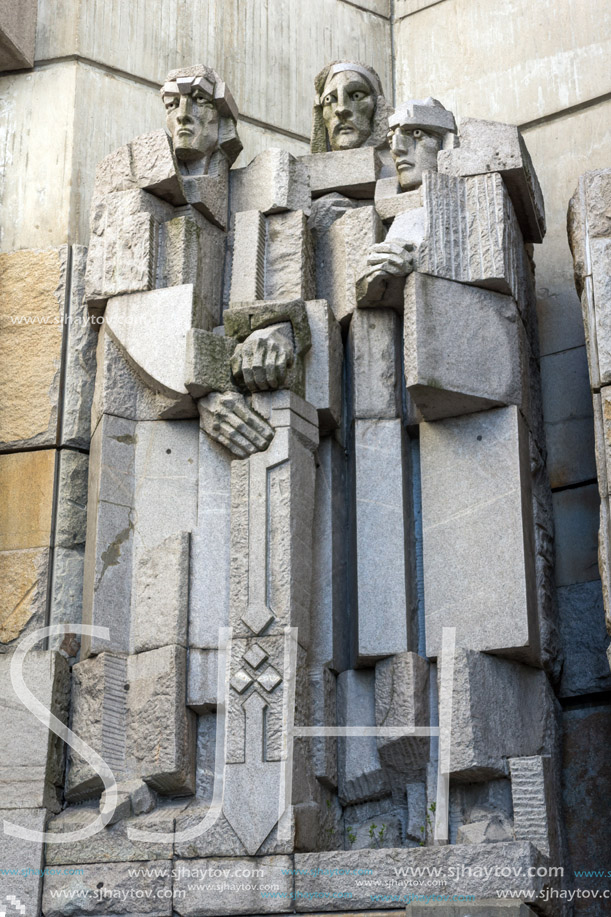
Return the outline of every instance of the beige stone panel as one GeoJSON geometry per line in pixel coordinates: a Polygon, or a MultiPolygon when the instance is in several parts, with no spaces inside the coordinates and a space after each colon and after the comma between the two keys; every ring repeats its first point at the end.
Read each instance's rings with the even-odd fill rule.
{"type": "Polygon", "coordinates": [[[0,550],[17,550],[27,548],[44,547],[50,545],[55,459],[55,450],[51,449],[21,453],[8,453],[0,456],[0,550]]]}
{"type": "Polygon", "coordinates": [[[7,644],[16,639],[33,619],[39,626],[43,626],[47,591],[49,550],[44,548],[0,552],[0,581],[2,585],[0,592],[0,644],[7,644]]]}
{"type": "Polygon", "coordinates": [[[545,201],[548,229],[542,245],[535,246],[536,276],[541,354],[553,353],[583,344],[583,323],[580,304],[575,291],[573,272],[573,262],[567,239],[566,220],[568,202],[574,191],[579,177],[584,171],[607,167],[611,161],[611,102],[608,101],[531,128],[523,133],[540,181],[545,201]]]}
{"type": "MultiPolygon", "coordinates": [[[[68,0],[59,5],[55,0],[40,0],[37,60],[76,54],[160,84],[169,69],[201,62],[215,67],[226,81],[242,113],[309,138],[314,76],[327,62],[336,59],[355,59],[375,66],[389,95],[391,91],[390,21],[348,3],[329,0],[185,0],[68,0]]],[[[122,119],[127,125],[137,113],[124,105],[114,113],[124,113],[122,119]]]]}
{"type": "Polygon", "coordinates": [[[71,181],[75,75],[75,64],[63,64],[55,67],[0,78],[0,94],[2,101],[0,108],[0,203],[5,216],[0,222],[0,252],[25,248],[43,248],[64,243],[67,239],[71,181]]]}
{"type": "Polygon", "coordinates": [[[0,447],[53,444],[56,440],[63,325],[65,248],[42,251],[25,250],[0,255],[0,447]]]}
{"type": "Polygon", "coordinates": [[[395,30],[395,50],[397,61],[397,99],[436,96],[459,117],[475,117],[518,124],[530,121],[596,97],[608,90],[609,56],[611,52],[611,8],[606,0],[515,0],[510,4],[495,0],[447,0],[426,7],[397,23],[395,30]]]}

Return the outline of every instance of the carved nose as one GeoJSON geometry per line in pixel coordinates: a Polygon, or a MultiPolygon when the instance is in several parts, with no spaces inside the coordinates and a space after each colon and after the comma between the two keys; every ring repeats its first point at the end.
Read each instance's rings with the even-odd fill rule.
{"type": "Polygon", "coordinates": [[[192,119],[190,112],[190,101],[188,97],[182,96],[180,100],[178,109],[177,120],[180,123],[189,123],[192,119]]]}

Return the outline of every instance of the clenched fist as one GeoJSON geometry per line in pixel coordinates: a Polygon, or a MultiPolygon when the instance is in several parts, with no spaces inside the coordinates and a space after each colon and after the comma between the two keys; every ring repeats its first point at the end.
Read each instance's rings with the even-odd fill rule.
{"type": "Polygon", "coordinates": [[[241,344],[236,349],[231,361],[232,373],[238,384],[244,385],[250,392],[273,390],[278,389],[284,381],[288,370],[294,361],[294,351],[290,323],[284,323],[255,331],[241,344]]]}

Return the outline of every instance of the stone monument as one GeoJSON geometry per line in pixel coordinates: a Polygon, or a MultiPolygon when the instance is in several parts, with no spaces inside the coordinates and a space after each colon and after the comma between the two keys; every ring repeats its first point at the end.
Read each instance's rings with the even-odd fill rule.
{"type": "MultiPolygon", "coordinates": [[[[444,894],[470,893],[473,913],[492,915],[507,878],[483,868],[498,861],[520,871],[519,887],[537,896],[550,886],[544,867],[566,861],[559,807],[558,707],[551,685],[562,667],[554,626],[551,515],[540,402],[532,247],[546,232],[542,194],[523,138],[513,126],[470,119],[457,126],[453,114],[435,99],[409,100],[391,110],[376,71],[356,61],[335,62],[316,76],[311,154],[297,158],[278,148],[264,151],[243,168],[230,169],[241,148],[236,105],[220,75],[204,65],[170,72],[161,90],[168,128],[137,138],[102,161],[97,169],[85,290],[88,308],[101,322],[93,411],[83,615],[85,624],[108,628],[108,639],[85,634],[71,684],[71,728],[112,767],[119,790],[111,822],[91,839],[46,844],[47,865],[82,867],[86,879],[55,876],[45,882],[43,913],[68,915],[75,904],[55,893],[87,882],[128,889],[137,881],[129,868],[154,866],[160,902],[146,913],[188,916],[249,913],[416,908],[395,868],[440,867],[447,878],[444,894]],[[387,894],[354,880],[361,868],[371,868],[387,894]],[[229,882],[195,886],[191,878],[219,875],[229,882]]],[[[64,835],[90,823],[105,800],[103,776],[71,748],[50,831],[64,835]]],[[[531,914],[527,905],[512,902],[503,915],[531,914]]]]}

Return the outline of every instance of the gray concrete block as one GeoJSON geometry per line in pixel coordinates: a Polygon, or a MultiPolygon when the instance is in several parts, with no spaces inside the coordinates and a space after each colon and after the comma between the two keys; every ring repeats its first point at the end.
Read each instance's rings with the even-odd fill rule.
{"type": "MultiPolygon", "coordinates": [[[[337,718],[337,689],[336,676],[326,667],[320,671],[314,671],[310,673],[309,686],[311,701],[311,711],[312,725],[328,726],[335,725],[337,718]]],[[[333,736],[313,738],[311,742],[314,775],[323,785],[333,790],[337,789],[338,777],[338,760],[337,739],[333,736]]]]}
{"type": "Polygon", "coordinates": [[[137,137],[128,143],[109,154],[98,163],[96,170],[96,193],[100,195],[139,189],[145,191],[176,206],[181,206],[187,203],[184,194],[182,176],[172,146],[170,136],[166,130],[160,129],[137,137]]]}
{"type": "Polygon", "coordinates": [[[84,246],[73,245],[71,251],[70,319],[67,330],[67,339],[65,347],[65,356],[66,364],[64,382],[62,426],[60,433],[62,445],[88,448],[90,440],[91,411],[96,377],[96,350],[98,342],[97,326],[87,322],[87,305],[85,301],[85,277],[87,250],[84,246]]]}
{"type": "Polygon", "coordinates": [[[606,632],[602,589],[599,580],[560,587],[557,592],[560,635],[564,654],[564,662],[559,693],[561,697],[569,697],[609,690],[611,686],[611,674],[606,654],[609,638],[606,632]]]}
{"type": "Polygon", "coordinates": [[[469,283],[511,295],[519,302],[519,275],[523,252],[522,237],[508,193],[499,174],[493,173],[467,178],[459,178],[427,171],[423,177],[425,213],[425,238],[418,255],[418,269],[423,273],[469,283]],[[480,226],[487,226],[487,232],[481,232],[480,226]]]}
{"type": "MultiPolygon", "coordinates": [[[[376,725],[380,727],[393,727],[406,726],[425,727],[429,725],[429,664],[427,660],[413,652],[399,654],[377,663],[375,670],[375,705],[376,725]]],[[[390,783],[403,786],[424,772],[429,756],[430,739],[426,736],[420,737],[406,735],[401,737],[377,736],[377,743],[380,760],[390,783]]]]}
{"type": "Polygon", "coordinates": [[[557,808],[559,799],[553,783],[552,759],[548,756],[510,758],[509,763],[511,778],[514,822],[514,831],[516,840],[527,840],[534,844],[542,853],[555,859],[559,856],[557,832],[557,808]]]}
{"type": "MultiPolygon", "coordinates": [[[[173,852],[173,842],[138,841],[128,837],[131,828],[159,834],[173,831],[177,808],[142,814],[137,818],[128,818],[105,828],[96,834],[84,840],[58,844],[47,844],[45,852],[45,861],[47,866],[117,863],[140,861],[152,861],[153,869],[157,861],[171,859],[173,852]]],[[[93,805],[81,805],[68,808],[49,821],[48,832],[62,834],[79,830],[88,825],[99,815],[98,807],[93,805]]]]}
{"type": "Polygon", "coordinates": [[[531,158],[519,129],[514,125],[469,118],[460,123],[460,145],[455,149],[442,151],[438,157],[439,172],[453,175],[470,176],[492,172],[500,173],[511,197],[525,242],[541,243],[546,232],[545,210],[542,192],[531,158]]]}
{"type": "Polygon", "coordinates": [[[381,308],[377,309],[357,309],[351,318],[348,342],[352,405],[355,418],[389,419],[400,416],[403,380],[400,349],[401,343],[400,318],[392,309],[381,308]]]}
{"type": "MultiPolygon", "coordinates": [[[[528,874],[528,870],[547,864],[547,860],[527,841],[497,844],[401,848],[390,850],[378,849],[295,854],[295,894],[298,913],[320,911],[320,895],[325,895],[326,903],[336,911],[345,911],[347,896],[351,911],[366,911],[372,907],[397,909],[405,905],[415,893],[413,888],[396,886],[390,880],[397,881],[397,868],[404,868],[408,876],[412,869],[439,868],[447,883],[443,889],[443,896],[469,896],[469,905],[473,899],[493,897],[498,902],[497,892],[523,888],[536,897],[546,884],[546,879],[528,874]],[[376,888],[360,884],[359,873],[361,869],[374,870],[372,876],[382,884],[376,888]],[[494,874],[499,862],[506,868],[520,870],[514,879],[494,874]]],[[[485,910],[482,916],[489,917],[485,910]]]]}
{"type": "Polygon", "coordinates": [[[132,640],[134,653],[138,653],[172,644],[187,646],[189,583],[190,536],[188,532],[181,532],[167,537],[153,548],[140,552],[136,564],[133,586],[134,593],[133,600],[132,640]]]}
{"type": "MultiPolygon", "coordinates": [[[[70,623],[80,624],[82,620],[84,562],[84,548],[79,546],[74,548],[56,547],[53,552],[52,588],[49,624],[54,625],[70,623]]],[[[58,650],[68,658],[76,658],[80,645],[80,636],[75,633],[66,634],[49,637],[49,649],[58,650]]]]}
{"type": "Polygon", "coordinates": [[[231,284],[229,298],[230,303],[239,302],[253,302],[264,298],[266,231],[266,223],[264,215],[258,209],[236,213],[233,219],[230,244],[231,250],[231,284]]]}
{"type": "MultiPolygon", "coordinates": [[[[340,800],[343,805],[379,798],[388,795],[390,788],[381,765],[375,736],[339,738],[338,743],[338,784],[340,800]]],[[[339,675],[337,681],[337,707],[339,724],[346,726],[375,726],[375,676],[373,671],[361,670],[347,670],[339,675]]]]}
{"type": "Polygon", "coordinates": [[[309,212],[311,198],[307,163],[294,157],[287,151],[273,148],[265,150],[254,158],[245,168],[231,170],[230,175],[231,209],[232,213],[256,210],[266,214],[295,210],[304,210],[309,212]]]}
{"type": "Polygon", "coordinates": [[[307,165],[310,175],[310,185],[313,199],[332,192],[344,194],[352,198],[370,199],[374,197],[375,184],[381,172],[382,164],[379,153],[372,147],[362,147],[362,148],[307,155],[299,158],[307,165]]]}
{"type": "Polygon", "coordinates": [[[317,233],[316,265],[316,294],[318,298],[327,300],[333,311],[336,319],[342,324],[346,323],[350,315],[356,308],[356,281],[363,271],[372,245],[382,240],[384,233],[382,223],[373,207],[365,206],[348,210],[329,227],[328,231],[317,233]]]}
{"type": "MultiPolygon", "coordinates": [[[[3,834],[0,856],[0,897],[5,914],[13,905],[17,914],[19,906],[24,908],[21,914],[39,914],[43,887],[43,842],[27,840],[3,834]]],[[[0,824],[7,822],[33,831],[44,832],[47,812],[44,808],[36,809],[0,809],[0,824]]]]}
{"type": "Polygon", "coordinates": [[[451,703],[451,726],[450,773],[461,780],[478,781],[493,779],[508,774],[508,758],[548,754],[553,751],[557,734],[557,719],[559,708],[551,687],[543,671],[495,656],[470,650],[457,648],[454,656],[452,694],[440,697],[440,722],[444,722],[444,711],[448,711],[451,703]],[[503,718],[498,717],[498,710],[503,707],[503,718]]]}
{"type": "Polygon", "coordinates": [[[206,713],[216,709],[218,701],[218,651],[210,649],[204,650],[190,647],[188,658],[187,689],[187,706],[198,714],[206,713]]]}
{"type": "MultiPolygon", "coordinates": [[[[287,301],[295,299],[313,300],[316,296],[315,269],[313,244],[305,210],[298,210],[284,213],[272,214],[266,218],[266,233],[264,299],[270,300],[287,301]]],[[[240,262],[234,261],[237,270],[242,270],[240,262]]]]}
{"type": "Polygon", "coordinates": [[[376,182],[375,193],[375,204],[376,210],[383,222],[387,223],[392,221],[394,217],[409,210],[422,208],[422,188],[420,187],[412,191],[401,192],[396,174],[386,178],[381,178],[376,182]]]}
{"type": "Polygon", "coordinates": [[[91,896],[97,913],[129,917],[143,913],[149,917],[172,917],[172,861],[161,860],[156,863],[156,875],[149,876],[140,871],[148,868],[148,862],[124,863],[101,863],[93,865],[84,865],[77,875],[53,875],[46,877],[43,898],[42,910],[45,917],[69,917],[75,913],[74,902],[83,896],[91,896]],[[146,895],[142,882],[146,883],[146,895]]]}
{"type": "Polygon", "coordinates": [[[30,68],[34,65],[38,5],[37,0],[27,0],[17,6],[9,3],[3,4],[0,13],[0,71],[18,70],[30,68]]]}
{"type": "Polygon", "coordinates": [[[600,499],[596,483],[552,493],[553,500],[555,531],[555,578],[557,587],[598,580],[600,576],[598,561],[598,535],[600,499]]]}
{"type": "Polygon", "coordinates": [[[321,666],[328,666],[335,671],[341,671],[349,665],[348,629],[345,618],[347,549],[345,536],[347,507],[344,498],[347,474],[345,452],[334,436],[326,436],[321,439],[317,456],[313,529],[313,539],[311,621],[311,642],[310,651],[312,662],[321,666]]]}
{"type": "Polygon", "coordinates": [[[225,859],[211,858],[200,860],[176,860],[175,865],[177,876],[173,890],[182,894],[176,896],[174,904],[175,910],[181,917],[218,917],[222,915],[264,913],[282,913],[291,901],[292,880],[291,875],[292,861],[287,856],[272,856],[253,859],[225,859]],[[230,886],[230,894],[226,891],[225,884],[230,886]],[[204,894],[200,891],[198,882],[201,883],[204,894]],[[265,892],[271,892],[269,899],[265,892]]]}
{"type": "Polygon", "coordinates": [[[412,573],[411,543],[407,528],[411,514],[411,493],[408,487],[409,459],[402,422],[395,420],[355,420],[355,461],[354,465],[356,506],[356,579],[358,607],[356,651],[361,664],[412,649],[415,603],[415,580],[412,573]],[[380,550],[371,549],[376,544],[380,550]]]}
{"type": "Polygon", "coordinates": [[[305,357],[305,399],[317,409],[321,434],[337,428],[341,422],[343,350],[340,327],[328,303],[323,300],[312,300],[306,303],[306,307],[312,340],[312,345],[305,357]]]}
{"type": "Polygon", "coordinates": [[[55,546],[63,548],[74,548],[85,544],[87,517],[87,492],[89,455],[67,449],[63,449],[59,454],[59,473],[57,481],[57,506],[55,540],[55,546]]]}
{"type": "Polygon", "coordinates": [[[425,420],[435,420],[475,412],[499,405],[521,404],[523,399],[518,314],[515,304],[510,296],[414,272],[407,280],[405,290],[404,335],[405,383],[413,401],[425,420]]]}
{"type": "Polygon", "coordinates": [[[427,655],[434,657],[441,651],[442,627],[457,627],[456,640],[459,646],[498,652],[517,658],[537,660],[539,653],[529,446],[526,428],[515,406],[421,425],[421,449],[425,603],[427,655]]]}
{"type": "MultiPolygon", "coordinates": [[[[10,675],[11,656],[3,654],[0,658],[0,695],[3,700],[0,712],[0,729],[3,739],[0,751],[0,806],[4,809],[47,809],[55,813],[61,808],[61,790],[64,774],[64,743],[35,718],[15,692],[10,675]]],[[[58,652],[36,651],[28,653],[23,666],[23,677],[26,685],[43,705],[64,723],[68,720],[70,676],[68,664],[58,652]]]]}
{"type": "Polygon", "coordinates": [[[191,538],[190,590],[189,595],[189,646],[203,648],[218,647],[219,628],[227,626],[229,622],[230,516],[231,484],[231,464],[227,451],[201,431],[199,437],[199,471],[197,525],[193,530],[191,538]]]}
{"type": "Polygon", "coordinates": [[[545,436],[548,457],[547,464],[551,487],[557,488],[592,480],[596,475],[594,448],[594,426],[585,346],[543,357],[540,362],[545,436]]]}
{"type": "Polygon", "coordinates": [[[462,904],[439,904],[432,902],[425,902],[408,905],[405,912],[406,917],[445,917],[534,917],[535,912],[527,905],[519,901],[503,901],[496,898],[486,899],[482,898],[476,901],[462,904]]]}
{"type": "Polygon", "coordinates": [[[194,714],[185,707],[186,685],[186,649],[176,646],[168,646],[128,657],[127,672],[130,689],[127,695],[127,729],[128,739],[127,756],[128,768],[134,775],[141,776],[149,785],[162,794],[187,795],[195,791],[195,751],[196,727],[194,714]]]}

